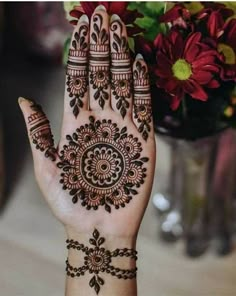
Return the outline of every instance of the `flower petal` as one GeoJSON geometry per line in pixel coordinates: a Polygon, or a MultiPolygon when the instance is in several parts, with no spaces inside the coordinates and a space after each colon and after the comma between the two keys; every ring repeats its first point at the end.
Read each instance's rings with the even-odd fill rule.
{"type": "Polygon", "coordinates": [[[194,33],[190,34],[190,35],[187,39],[185,43],[184,57],[185,55],[186,57],[187,52],[191,51],[196,45],[201,40],[202,36],[200,32],[198,32],[194,33]]]}
{"type": "Polygon", "coordinates": [[[118,1],[116,2],[110,2],[109,5],[110,3],[109,12],[111,14],[116,14],[122,17],[122,15],[126,9],[128,5],[128,2],[122,2],[118,1]]]}
{"type": "Polygon", "coordinates": [[[183,85],[183,88],[185,92],[189,94],[194,98],[204,101],[206,101],[208,99],[208,95],[207,94],[204,90],[196,81],[189,79],[188,81],[187,79],[183,85]]]}
{"type": "Polygon", "coordinates": [[[209,83],[212,78],[212,73],[205,71],[197,71],[197,73],[192,75],[192,78],[196,81],[201,85],[203,85],[209,83]]]}
{"type": "Polygon", "coordinates": [[[179,93],[171,97],[171,104],[170,106],[173,111],[177,110],[183,97],[183,93],[181,92],[179,92],[179,93]]]}
{"type": "Polygon", "coordinates": [[[207,28],[209,33],[211,37],[216,38],[217,38],[218,32],[223,29],[224,22],[223,18],[219,11],[215,11],[210,14],[207,24],[207,28]]]}

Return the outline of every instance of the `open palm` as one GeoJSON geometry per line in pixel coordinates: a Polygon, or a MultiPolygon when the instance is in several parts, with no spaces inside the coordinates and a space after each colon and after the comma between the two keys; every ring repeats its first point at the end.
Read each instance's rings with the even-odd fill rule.
{"type": "Polygon", "coordinates": [[[101,9],[94,12],[90,24],[86,16],[82,16],[73,32],[67,69],[64,114],[61,139],[57,149],[54,147],[53,140],[48,120],[42,110],[37,104],[21,99],[20,103],[27,125],[33,153],[36,178],[42,191],[54,214],[68,229],[72,229],[80,233],[87,232],[91,233],[96,225],[104,233],[115,234],[119,236],[135,236],[137,232],[150,196],[153,179],[155,160],[155,145],[152,119],[147,66],[139,54],[132,66],[130,61],[126,30],[125,26],[118,16],[113,16],[110,21],[106,11],[101,9]]]}

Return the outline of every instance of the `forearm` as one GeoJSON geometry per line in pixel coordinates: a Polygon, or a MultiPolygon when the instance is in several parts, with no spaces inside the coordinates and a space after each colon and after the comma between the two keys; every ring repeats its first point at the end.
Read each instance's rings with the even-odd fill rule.
{"type": "Polygon", "coordinates": [[[136,273],[136,253],[135,251],[136,239],[128,237],[117,237],[104,234],[98,230],[87,234],[77,234],[79,233],[69,231],[67,243],[68,250],[66,288],[66,296],[87,296],[92,295],[111,296],[133,296],[137,295],[136,273]]]}

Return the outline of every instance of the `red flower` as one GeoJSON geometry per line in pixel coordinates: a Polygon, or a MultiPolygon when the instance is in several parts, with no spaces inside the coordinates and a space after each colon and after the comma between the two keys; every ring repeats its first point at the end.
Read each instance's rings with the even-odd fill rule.
{"type": "Polygon", "coordinates": [[[205,19],[209,17],[213,12],[217,12],[220,13],[224,20],[225,20],[234,14],[234,11],[231,9],[226,7],[224,4],[212,2],[205,2],[201,4],[205,7],[197,14],[197,18],[200,19],[205,19]]]}
{"type": "Polygon", "coordinates": [[[215,88],[219,87],[218,81],[214,79],[214,74],[219,73],[219,67],[215,63],[217,52],[201,41],[202,37],[200,32],[190,34],[188,38],[184,41],[180,32],[173,30],[172,29],[167,37],[160,34],[156,40],[157,54],[156,53],[157,62],[155,72],[157,79],[156,83],[158,87],[163,88],[172,96],[171,109],[176,110],[185,94],[189,94],[192,98],[205,101],[209,98],[204,88],[215,88]]]}
{"type": "Polygon", "coordinates": [[[220,75],[223,80],[232,80],[236,81],[236,19],[232,19],[229,21],[224,22],[224,17],[219,11],[215,11],[210,14],[207,24],[208,32],[210,36],[213,40],[218,51],[222,57],[222,67],[220,75]]]}
{"type": "Polygon", "coordinates": [[[177,4],[175,5],[163,15],[159,18],[159,21],[162,22],[166,23],[170,23],[174,26],[176,26],[182,28],[187,29],[188,25],[189,20],[190,22],[191,15],[187,8],[182,4],[177,4]]]}
{"type": "Polygon", "coordinates": [[[70,22],[74,25],[78,24],[77,23],[79,18],[84,14],[86,14],[89,18],[90,19],[94,11],[98,5],[102,5],[105,6],[107,11],[109,15],[116,14],[120,16],[123,21],[127,26],[127,32],[128,36],[132,36],[142,32],[144,32],[144,30],[134,23],[136,19],[136,18],[140,18],[144,16],[136,10],[132,10],[132,11],[127,9],[128,3],[129,2],[115,2],[101,1],[95,2],[91,1],[87,2],[81,1],[79,6],[74,6],[74,8],[70,13],[70,15],[77,19],[70,22]]]}

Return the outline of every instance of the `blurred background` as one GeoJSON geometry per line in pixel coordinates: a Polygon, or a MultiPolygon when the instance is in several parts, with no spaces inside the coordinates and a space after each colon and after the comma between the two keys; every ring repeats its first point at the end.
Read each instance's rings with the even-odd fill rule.
{"type": "MultiPolygon", "coordinates": [[[[0,45],[1,49],[0,84],[1,93],[0,106],[0,257],[0,287],[1,295],[18,296],[64,295],[65,267],[64,263],[66,256],[64,229],[51,214],[38,188],[34,178],[31,154],[23,118],[17,103],[18,96],[34,99],[42,105],[50,121],[57,142],[59,138],[63,111],[63,102],[65,70],[62,64],[63,46],[72,29],[65,17],[62,2],[12,3],[0,2],[0,45]]],[[[157,296],[236,296],[236,254],[234,250],[234,242],[229,233],[232,231],[231,226],[224,232],[227,239],[214,244],[208,242],[209,233],[204,232],[208,219],[202,210],[195,213],[197,223],[189,223],[195,226],[189,237],[183,234],[185,226],[181,221],[181,190],[172,184],[184,182],[179,169],[183,164],[180,152],[178,159],[174,160],[175,152],[179,149],[186,152],[181,141],[168,141],[157,135],[157,165],[152,196],[142,224],[138,242],[139,260],[138,287],[140,295],[157,296]],[[200,234],[191,241],[193,232],[200,234]],[[173,189],[178,196],[173,202],[173,189]]],[[[212,145],[207,145],[203,156],[197,158],[196,163],[200,164],[200,168],[192,165],[188,166],[195,172],[190,174],[189,184],[198,177],[202,185],[204,183],[198,175],[205,169],[201,164],[203,159],[209,159],[209,149],[216,147],[214,140],[212,145]]],[[[233,132],[223,136],[227,147],[235,145],[233,132]]],[[[222,139],[218,136],[217,141],[218,145],[222,139]]]]}

